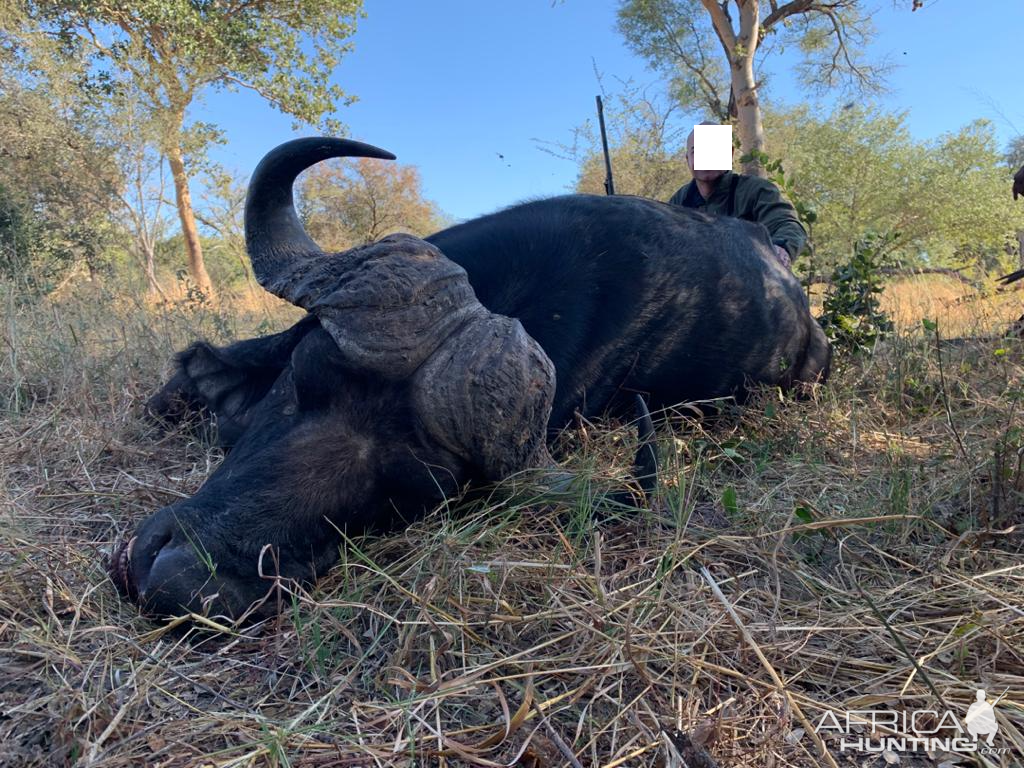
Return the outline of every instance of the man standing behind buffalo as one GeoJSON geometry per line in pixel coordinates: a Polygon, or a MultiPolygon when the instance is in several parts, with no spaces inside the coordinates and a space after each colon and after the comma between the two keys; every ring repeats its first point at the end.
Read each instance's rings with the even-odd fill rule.
{"type": "MultiPolygon", "coordinates": [[[[695,138],[692,130],[687,139],[687,162],[694,179],[681,188],[670,198],[669,203],[697,209],[709,213],[731,216],[762,224],[768,230],[780,262],[787,267],[806,245],[807,234],[793,206],[782,196],[778,188],[767,179],[735,173],[730,170],[694,170],[695,138]]],[[[701,123],[701,125],[716,125],[713,123],[701,123]]]]}

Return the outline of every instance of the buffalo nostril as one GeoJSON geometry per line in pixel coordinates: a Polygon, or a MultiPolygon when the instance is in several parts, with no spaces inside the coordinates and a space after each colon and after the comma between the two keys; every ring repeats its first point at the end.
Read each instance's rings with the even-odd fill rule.
{"type": "Polygon", "coordinates": [[[154,514],[140,525],[136,535],[119,551],[112,566],[112,573],[125,594],[132,600],[140,600],[152,584],[154,566],[167,548],[174,547],[176,535],[181,529],[179,521],[180,510],[169,507],[154,514]]]}
{"type": "Polygon", "coordinates": [[[198,557],[192,545],[168,540],[149,560],[149,567],[144,575],[140,574],[136,579],[139,602],[147,613],[158,615],[176,615],[182,612],[201,612],[203,594],[213,585],[215,575],[206,561],[198,557]]]}
{"type": "Polygon", "coordinates": [[[208,603],[231,613],[235,603],[242,603],[245,596],[237,595],[230,577],[226,579],[217,572],[216,556],[207,549],[208,543],[220,544],[216,536],[198,525],[195,511],[181,504],[160,510],[141,523],[135,537],[120,546],[110,564],[110,573],[122,595],[139,604],[145,614],[162,617],[175,616],[190,612],[203,613],[208,607],[208,603]]]}
{"type": "Polygon", "coordinates": [[[145,550],[139,554],[147,562],[151,563],[155,561],[161,552],[173,539],[173,533],[169,530],[165,530],[150,538],[146,543],[145,550]]]}

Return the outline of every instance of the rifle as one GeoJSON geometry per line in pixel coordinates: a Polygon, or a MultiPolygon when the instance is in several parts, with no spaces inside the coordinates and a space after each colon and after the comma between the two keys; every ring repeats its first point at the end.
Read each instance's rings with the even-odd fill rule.
{"type": "Polygon", "coordinates": [[[604,119],[602,98],[599,94],[596,98],[597,109],[601,134],[606,173],[604,184],[606,195],[615,195],[612,171],[604,119]]]}

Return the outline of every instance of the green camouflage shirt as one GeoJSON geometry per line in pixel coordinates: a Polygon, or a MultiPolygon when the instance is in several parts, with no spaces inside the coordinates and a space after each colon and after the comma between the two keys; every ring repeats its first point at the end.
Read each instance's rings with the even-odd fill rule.
{"type": "Polygon", "coordinates": [[[779,190],[772,182],[762,178],[735,173],[728,171],[717,180],[710,198],[705,201],[693,180],[681,188],[670,198],[669,203],[697,209],[708,213],[732,216],[764,225],[769,232],[773,243],[784,248],[794,260],[806,244],[807,234],[794,208],[781,194],[779,190]]]}

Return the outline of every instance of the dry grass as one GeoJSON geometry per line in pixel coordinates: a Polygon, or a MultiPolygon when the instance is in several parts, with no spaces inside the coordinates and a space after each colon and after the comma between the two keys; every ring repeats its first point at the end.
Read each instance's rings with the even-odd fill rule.
{"type": "Polygon", "coordinates": [[[941,318],[945,336],[966,336],[975,333],[978,328],[999,328],[1019,317],[1022,311],[1021,293],[1014,291],[999,291],[990,285],[982,294],[969,284],[942,275],[921,275],[894,279],[887,284],[882,300],[883,310],[891,316],[898,327],[906,329],[919,327],[921,318],[941,318]]]}
{"type": "MultiPolygon", "coordinates": [[[[719,766],[811,766],[828,764],[807,732],[825,713],[861,709],[951,709],[961,717],[980,685],[997,697],[1002,756],[947,764],[1020,765],[1024,759],[1024,570],[1020,521],[1024,348],[1019,341],[960,343],[937,350],[908,308],[899,335],[867,361],[840,363],[831,384],[810,402],[782,401],[770,392],[702,427],[672,414],[661,424],[662,486],[648,509],[601,511],[600,489],[619,486],[633,441],[627,430],[593,428],[567,436],[568,465],[590,481],[556,497],[520,484],[483,505],[457,501],[397,535],[348,542],[339,565],[311,592],[280,590],[283,612],[269,625],[170,632],[149,623],[118,598],[102,567],[113,542],[152,511],[197,488],[217,464],[218,454],[184,435],[157,436],[139,417],[139,405],[160,380],[171,351],[199,334],[222,341],[283,322],[255,306],[238,313],[183,306],[159,313],[90,296],[54,306],[18,306],[7,296],[0,394],[7,413],[0,426],[3,502],[0,547],[0,761],[9,765],[174,766],[518,765],[679,766],[668,732],[677,727],[705,746],[719,766]]],[[[1001,309],[975,300],[932,308],[945,334],[952,306],[961,331],[990,332],[1001,309]]],[[[826,743],[838,765],[887,765],[883,755],[841,754],[834,739],[826,743]]],[[[900,766],[934,764],[904,753],[900,766]]]]}

